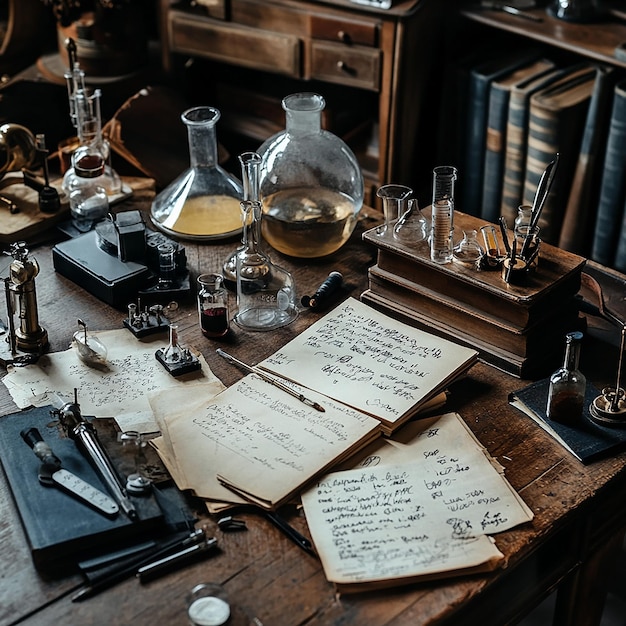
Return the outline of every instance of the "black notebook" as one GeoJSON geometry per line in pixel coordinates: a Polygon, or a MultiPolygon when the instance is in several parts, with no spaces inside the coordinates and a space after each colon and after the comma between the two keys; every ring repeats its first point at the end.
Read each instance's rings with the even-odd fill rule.
{"type": "MultiPolygon", "coordinates": [[[[163,511],[153,495],[133,498],[133,503],[138,512],[139,520],[132,522],[121,510],[113,520],[98,512],[74,497],[54,486],[47,487],[39,484],[38,473],[41,462],[19,434],[25,428],[36,427],[62,463],[63,467],[102,491],[107,492],[106,487],[88,461],[82,454],[72,439],[67,438],[51,413],[52,407],[48,406],[14,413],[0,418],[0,458],[30,546],[33,559],[37,567],[49,567],[61,557],[66,561],[79,554],[83,555],[97,549],[113,549],[118,542],[146,536],[146,531],[163,525],[163,511]]],[[[115,440],[111,424],[113,420],[96,420],[95,426],[100,440],[116,465],[116,458],[111,452],[115,440]]]]}
{"type": "Polygon", "coordinates": [[[626,428],[603,426],[593,421],[589,413],[589,407],[592,401],[600,395],[600,391],[588,382],[586,389],[584,408],[582,417],[575,426],[565,425],[549,419],[546,412],[549,383],[549,379],[542,379],[520,390],[512,392],[509,396],[509,402],[530,417],[540,426],[583,463],[587,464],[601,457],[616,453],[626,448],[626,428]]]}

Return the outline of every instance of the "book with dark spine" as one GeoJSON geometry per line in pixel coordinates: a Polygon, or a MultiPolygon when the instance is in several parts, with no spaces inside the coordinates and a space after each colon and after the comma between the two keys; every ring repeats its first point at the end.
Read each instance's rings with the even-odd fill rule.
{"type": "Polygon", "coordinates": [[[483,181],[481,216],[485,221],[496,222],[500,214],[503,183],[504,161],[507,139],[507,126],[510,95],[513,87],[545,75],[554,67],[554,63],[546,59],[538,59],[493,82],[490,88],[487,123],[483,181]]]}
{"type": "Polygon", "coordinates": [[[554,245],[558,244],[569,190],[580,151],[584,127],[595,81],[596,69],[592,65],[575,69],[555,83],[533,94],[530,100],[528,138],[523,204],[532,205],[542,175],[549,163],[559,154],[559,162],[550,191],[544,205],[538,224],[541,229],[541,240],[554,245]]]}
{"type": "Polygon", "coordinates": [[[603,154],[607,135],[613,85],[614,68],[599,65],[596,70],[596,79],[589,107],[580,151],[564,216],[559,242],[559,247],[584,256],[588,256],[591,246],[602,172],[603,154]]]}
{"type": "Polygon", "coordinates": [[[466,118],[467,122],[467,136],[463,158],[463,167],[459,174],[459,179],[461,190],[460,198],[457,202],[458,208],[471,215],[479,216],[481,212],[483,173],[489,93],[492,82],[537,57],[537,54],[532,51],[527,53],[504,54],[496,56],[489,61],[475,67],[471,70],[468,85],[466,118]]]}
{"type": "Polygon", "coordinates": [[[564,75],[564,69],[557,69],[539,77],[533,77],[511,88],[508,109],[501,208],[499,213],[506,218],[507,224],[513,224],[517,214],[518,208],[522,203],[526,161],[528,124],[529,104],[531,96],[537,91],[551,84],[564,75]]]}
{"type": "Polygon", "coordinates": [[[623,224],[624,206],[626,195],[626,81],[621,81],[615,87],[613,97],[610,122],[604,158],[604,164],[598,208],[591,257],[595,261],[605,265],[619,267],[623,270],[626,265],[626,242],[621,243],[620,239],[626,238],[626,228],[623,224]]]}

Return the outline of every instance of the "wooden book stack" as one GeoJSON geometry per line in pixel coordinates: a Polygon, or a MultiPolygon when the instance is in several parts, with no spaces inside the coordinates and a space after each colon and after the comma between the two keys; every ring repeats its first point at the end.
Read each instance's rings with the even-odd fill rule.
{"type": "MultiPolygon", "coordinates": [[[[565,333],[581,327],[575,296],[580,288],[581,275],[585,262],[585,258],[542,243],[537,269],[532,272],[524,285],[509,285],[502,279],[500,271],[481,271],[457,262],[441,265],[431,261],[428,243],[424,241],[411,245],[395,240],[390,233],[382,236],[373,229],[363,233],[363,239],[378,248],[377,264],[368,269],[369,287],[360,297],[363,301],[401,320],[477,350],[482,360],[509,373],[524,378],[532,378],[545,375],[557,366],[563,355],[565,333]]],[[[464,231],[478,230],[488,222],[456,211],[454,215],[455,244],[464,231]]]]}

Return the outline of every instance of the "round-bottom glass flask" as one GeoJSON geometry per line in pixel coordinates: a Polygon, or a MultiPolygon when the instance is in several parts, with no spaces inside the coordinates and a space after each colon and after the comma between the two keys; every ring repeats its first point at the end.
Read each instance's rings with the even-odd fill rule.
{"type": "Polygon", "coordinates": [[[265,240],[275,249],[287,255],[305,258],[323,257],[336,251],[348,240],[354,229],[363,203],[364,184],[362,174],[355,156],[345,142],[332,133],[321,128],[321,114],[326,104],[322,96],[312,93],[297,93],[284,97],[282,105],[286,113],[286,128],[263,143],[258,152],[262,159],[260,170],[259,193],[263,208],[262,234],[265,240]]]}
{"type": "Polygon", "coordinates": [[[154,200],[151,209],[151,218],[156,227],[167,234],[186,239],[205,241],[224,239],[234,236],[241,232],[241,222],[240,203],[243,191],[241,183],[233,176],[219,166],[217,158],[217,143],[215,127],[221,113],[216,109],[205,105],[186,110],[181,116],[183,123],[187,126],[190,156],[190,167],[165,188],[154,200]]]}

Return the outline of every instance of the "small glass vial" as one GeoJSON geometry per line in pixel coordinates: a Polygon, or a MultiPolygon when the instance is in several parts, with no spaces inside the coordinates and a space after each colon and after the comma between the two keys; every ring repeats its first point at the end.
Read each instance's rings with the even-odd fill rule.
{"type": "Polygon", "coordinates": [[[194,587],[188,595],[187,600],[187,609],[189,626],[221,626],[229,621],[231,614],[231,609],[228,596],[224,588],[220,585],[216,583],[202,583],[194,587]]]}
{"type": "Polygon", "coordinates": [[[532,207],[529,205],[519,205],[517,215],[514,222],[514,234],[517,236],[522,228],[530,226],[531,219],[532,213],[532,207]]]}
{"type": "Polygon", "coordinates": [[[176,261],[175,254],[176,250],[174,245],[170,243],[162,243],[158,245],[157,249],[159,261],[159,268],[158,289],[169,289],[174,285],[176,277],[176,261]]]}
{"type": "Polygon", "coordinates": [[[430,252],[431,260],[437,263],[442,264],[450,263],[453,258],[453,207],[452,202],[448,199],[441,199],[434,202],[432,206],[431,236],[430,241],[430,252]]]}
{"type": "Polygon", "coordinates": [[[90,230],[94,224],[104,218],[109,213],[109,203],[106,191],[102,183],[105,169],[105,160],[98,151],[86,147],[77,150],[74,156],[73,174],[68,178],[68,190],[70,210],[75,225],[82,233],[90,230]]]}
{"type": "Polygon", "coordinates": [[[477,239],[477,231],[472,229],[463,232],[463,239],[454,247],[453,252],[454,260],[468,266],[477,268],[481,258],[483,256],[484,252],[477,239]]]}
{"type": "Polygon", "coordinates": [[[566,334],[566,348],[563,366],[552,374],[550,381],[546,412],[549,419],[565,424],[575,423],[582,417],[586,385],[586,378],[578,369],[581,343],[583,336],[582,332],[577,331],[566,334]]]}
{"type": "Polygon", "coordinates": [[[223,285],[223,277],[219,274],[206,273],[200,275],[197,280],[198,286],[198,303],[199,321],[202,332],[205,337],[212,338],[216,338],[221,337],[227,334],[229,329],[229,316],[228,295],[226,290],[223,285]]]}

